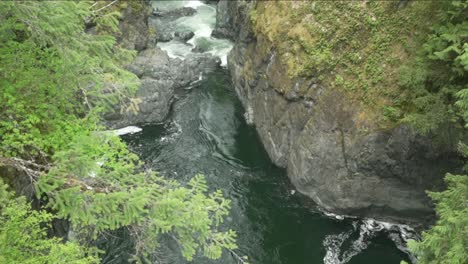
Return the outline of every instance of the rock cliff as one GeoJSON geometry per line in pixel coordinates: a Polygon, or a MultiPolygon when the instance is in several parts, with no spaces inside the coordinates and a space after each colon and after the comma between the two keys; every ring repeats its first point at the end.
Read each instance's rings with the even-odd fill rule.
{"type": "MultiPolygon", "coordinates": [[[[246,110],[246,119],[255,126],[270,157],[278,166],[286,168],[291,181],[300,192],[312,198],[319,206],[332,213],[374,218],[388,221],[421,223],[421,220],[433,219],[433,208],[424,191],[443,188],[442,178],[446,172],[456,170],[461,165],[455,152],[437,145],[432,137],[420,136],[409,127],[401,124],[383,127],[366,116],[362,101],[356,100],[346,92],[327,84],[326,79],[332,72],[321,71],[319,75],[290,75],[292,65],[283,58],[288,57],[270,35],[275,22],[280,20],[270,8],[274,3],[267,3],[239,1],[220,1],[218,5],[218,32],[235,39],[235,45],[228,57],[228,65],[236,91],[246,110]],[[262,12],[259,5],[263,5],[263,12],[271,16],[271,21],[265,25],[263,31],[254,26],[252,21],[262,12]]],[[[295,34],[293,26],[288,36],[295,34]]],[[[287,22],[278,27],[287,27],[287,22]]],[[[297,60],[306,59],[299,56],[297,60]]]]}
{"type": "Polygon", "coordinates": [[[120,33],[117,40],[122,46],[128,49],[140,51],[147,48],[148,43],[150,34],[149,29],[148,22],[148,18],[152,12],[153,9],[149,1],[140,1],[135,3],[129,2],[124,2],[122,7],[121,14],[121,18],[119,24],[120,33]]]}

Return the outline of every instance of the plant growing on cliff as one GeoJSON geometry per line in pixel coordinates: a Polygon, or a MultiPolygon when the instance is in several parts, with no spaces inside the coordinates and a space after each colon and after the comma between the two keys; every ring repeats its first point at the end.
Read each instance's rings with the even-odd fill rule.
{"type": "MultiPolygon", "coordinates": [[[[423,57],[419,61],[419,67],[414,69],[424,74],[419,74],[409,82],[416,92],[414,101],[418,111],[410,115],[406,118],[423,132],[432,132],[448,122],[450,127],[457,123],[463,128],[468,128],[468,89],[466,79],[468,71],[468,22],[466,18],[468,14],[468,3],[464,1],[447,2],[444,9],[440,12],[441,22],[434,27],[424,47],[423,57]]],[[[427,231],[423,232],[421,241],[409,241],[409,248],[418,256],[418,263],[424,264],[441,263],[460,264],[468,262],[468,256],[466,252],[468,248],[468,175],[457,175],[447,174],[445,178],[447,185],[447,190],[440,192],[428,192],[429,196],[435,201],[438,218],[437,223],[427,231]]],[[[464,157],[468,159],[468,148],[462,142],[459,146],[460,151],[464,157]]],[[[467,165],[464,172],[468,172],[467,165]]]]}
{"type": "MultiPolygon", "coordinates": [[[[229,201],[225,200],[220,191],[208,192],[203,176],[196,176],[185,186],[163,178],[152,172],[143,170],[141,162],[118,137],[101,131],[100,115],[118,104],[124,109],[138,86],[138,78],[122,67],[132,58],[134,53],[120,48],[114,37],[108,34],[118,29],[118,14],[109,8],[109,13],[102,12],[107,5],[85,1],[8,1],[0,3],[0,124],[0,166],[13,167],[29,178],[36,188],[37,197],[54,215],[48,212],[32,210],[23,198],[4,197],[0,200],[8,200],[6,207],[2,208],[1,242],[13,245],[7,249],[14,253],[28,241],[34,241],[31,251],[13,256],[1,249],[0,260],[37,263],[54,262],[48,257],[63,257],[55,262],[95,262],[93,252],[79,245],[97,238],[102,232],[125,227],[131,229],[139,238],[136,244],[135,253],[141,260],[158,246],[157,242],[162,234],[170,235],[179,243],[183,256],[190,260],[198,250],[210,258],[219,258],[223,249],[235,249],[235,233],[231,230],[221,230],[221,224],[229,209],[229,201]],[[46,237],[43,224],[48,225],[53,216],[69,220],[78,240],[61,244],[59,239],[46,237]],[[28,240],[21,240],[17,229],[19,220],[30,224],[28,240]],[[97,28],[97,33],[91,35],[85,31],[85,24],[97,28]]],[[[4,193],[4,188],[0,186],[0,194],[4,193]]]]}

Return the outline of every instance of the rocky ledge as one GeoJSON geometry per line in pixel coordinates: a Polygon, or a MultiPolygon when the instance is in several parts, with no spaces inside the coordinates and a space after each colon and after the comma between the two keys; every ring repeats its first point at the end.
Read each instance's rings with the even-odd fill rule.
{"type": "Polygon", "coordinates": [[[108,127],[115,128],[144,123],[154,123],[163,121],[169,112],[171,104],[173,101],[176,89],[187,86],[196,81],[204,74],[212,71],[220,65],[220,59],[209,54],[196,54],[190,55],[184,60],[169,57],[166,52],[158,48],[143,50],[128,68],[132,72],[136,74],[141,80],[141,85],[137,92],[136,97],[132,99],[138,103],[138,107],[137,111],[122,111],[118,107],[114,113],[107,114],[105,118],[108,127]]]}

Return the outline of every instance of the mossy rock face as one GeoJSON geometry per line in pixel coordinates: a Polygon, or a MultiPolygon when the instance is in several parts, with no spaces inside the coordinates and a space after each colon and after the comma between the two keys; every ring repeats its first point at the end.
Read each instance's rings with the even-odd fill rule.
{"type": "MultiPolygon", "coordinates": [[[[268,43],[262,44],[277,49],[278,58],[285,66],[289,77],[316,77],[322,85],[342,91],[350,100],[362,106],[365,113],[360,113],[384,128],[393,127],[403,113],[398,110],[405,95],[398,85],[400,68],[414,60],[418,50],[427,36],[427,32],[436,19],[433,15],[440,5],[439,1],[411,1],[407,3],[392,1],[262,1],[257,3],[255,9],[251,9],[250,16],[257,36],[263,35],[268,43]]],[[[300,96],[311,97],[315,91],[305,88],[299,91],[300,96]]]]}

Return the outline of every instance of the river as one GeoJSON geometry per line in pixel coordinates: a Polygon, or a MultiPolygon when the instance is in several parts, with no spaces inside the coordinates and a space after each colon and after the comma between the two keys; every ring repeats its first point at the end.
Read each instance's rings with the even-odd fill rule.
{"type": "MultiPolygon", "coordinates": [[[[316,263],[337,264],[341,263],[358,264],[398,264],[402,260],[408,260],[406,254],[398,248],[393,240],[398,241],[401,234],[395,230],[382,229],[371,224],[371,220],[366,221],[335,216],[327,216],[319,210],[311,200],[295,191],[289,182],[285,171],[272,164],[259,139],[254,127],[247,125],[244,119],[244,110],[236,95],[227,70],[221,67],[220,69],[203,77],[201,81],[185,89],[180,89],[170,115],[164,123],[143,126],[141,132],[123,136],[130,146],[145,162],[147,167],[157,171],[162,175],[185,182],[198,173],[204,174],[211,188],[222,190],[225,196],[232,200],[231,214],[224,225],[237,231],[239,249],[235,252],[249,257],[249,262],[253,264],[312,264],[316,263]]],[[[188,43],[196,46],[202,43],[210,46],[209,52],[221,57],[225,64],[225,56],[231,45],[229,41],[212,39],[209,35],[214,26],[216,11],[214,6],[204,4],[198,1],[154,2],[155,7],[165,9],[189,6],[197,8],[198,13],[192,17],[184,17],[177,20],[175,26],[191,28],[196,34],[188,43]]],[[[170,56],[183,58],[193,46],[172,41],[157,45],[167,51],[170,56]]],[[[198,256],[192,263],[237,263],[230,253],[225,253],[220,260],[212,261],[198,256]]],[[[171,252],[162,263],[186,263],[178,254],[171,252]]],[[[123,263],[123,257],[108,257],[104,262],[111,263],[123,263]]]]}

